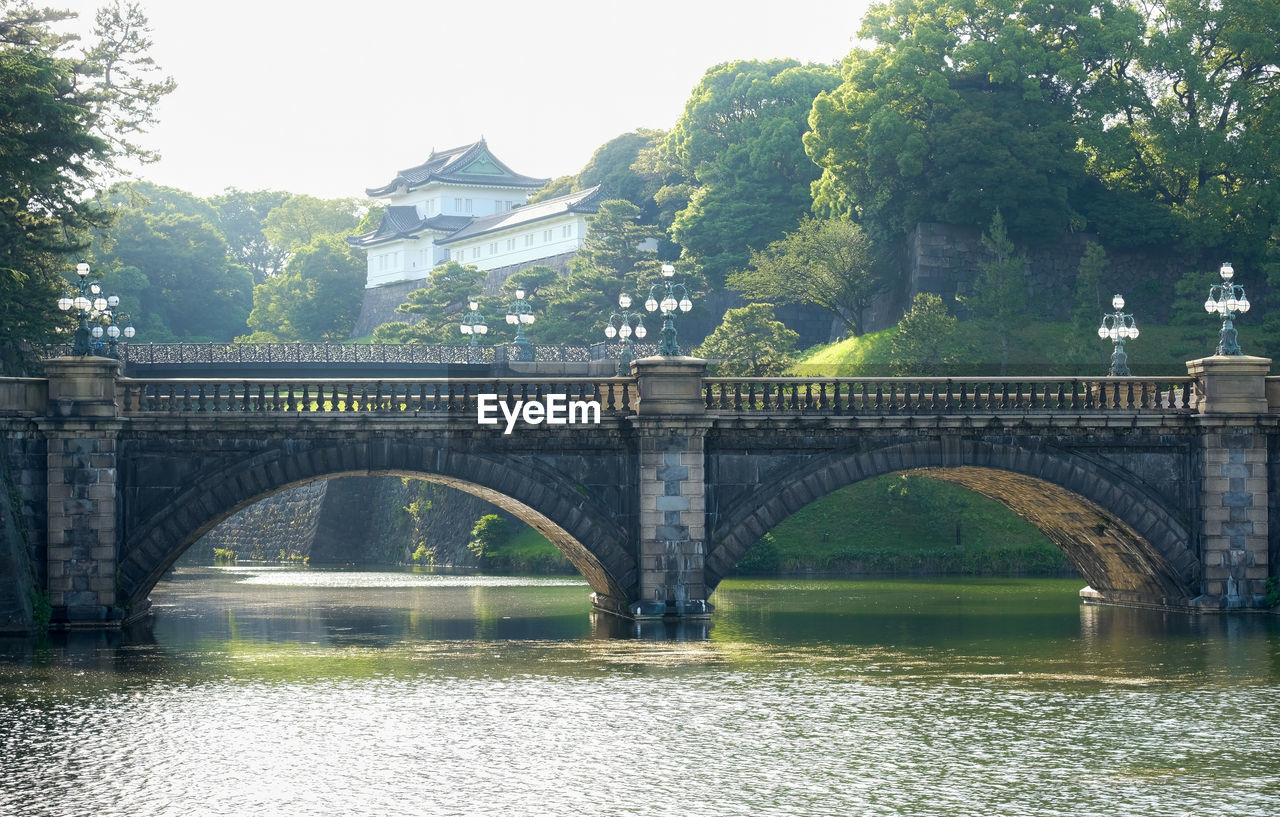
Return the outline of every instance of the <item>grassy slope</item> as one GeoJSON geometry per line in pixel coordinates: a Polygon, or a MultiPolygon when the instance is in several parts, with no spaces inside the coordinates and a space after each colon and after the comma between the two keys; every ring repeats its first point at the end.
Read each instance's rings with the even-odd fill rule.
{"type": "MultiPolygon", "coordinates": [[[[1008,374],[1026,376],[1078,374],[1082,376],[1105,375],[1108,369],[1112,345],[1102,341],[1093,333],[1062,323],[1051,323],[1031,319],[1011,332],[1008,374]]],[[[1140,337],[1126,344],[1130,368],[1135,375],[1177,376],[1186,374],[1186,361],[1212,354],[1217,344],[1217,325],[1141,327],[1140,337]]],[[[890,344],[895,327],[863,336],[809,349],[792,369],[793,374],[809,376],[886,376],[892,374],[890,344]]],[[[960,323],[958,333],[966,364],[958,368],[957,375],[993,375],[1000,369],[1000,344],[989,329],[974,323],[960,323]]]]}

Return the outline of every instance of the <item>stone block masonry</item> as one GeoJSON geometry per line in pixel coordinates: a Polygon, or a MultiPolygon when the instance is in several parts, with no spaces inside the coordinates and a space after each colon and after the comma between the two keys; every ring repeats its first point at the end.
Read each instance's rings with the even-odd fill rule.
{"type": "Polygon", "coordinates": [[[1268,438],[1252,426],[1222,424],[1201,435],[1201,474],[1203,603],[1226,609],[1262,607],[1266,594],[1265,584],[1269,571],[1269,545],[1268,438]]]}

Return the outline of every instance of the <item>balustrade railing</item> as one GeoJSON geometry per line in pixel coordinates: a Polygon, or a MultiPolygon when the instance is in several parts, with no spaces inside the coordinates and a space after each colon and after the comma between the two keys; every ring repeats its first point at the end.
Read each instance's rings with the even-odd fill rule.
{"type": "Polygon", "coordinates": [[[127,415],[206,413],[228,414],[237,413],[322,413],[329,414],[360,413],[404,414],[434,412],[475,412],[479,395],[496,395],[498,400],[512,405],[516,401],[542,400],[551,395],[562,395],[573,401],[599,401],[602,415],[624,415],[632,413],[635,403],[634,381],[628,378],[414,379],[166,379],[122,378],[118,383],[121,411],[127,415]]]}
{"type": "Polygon", "coordinates": [[[1194,403],[1194,381],[1189,378],[1163,377],[1135,378],[930,378],[704,378],[705,405],[710,412],[729,413],[928,414],[1010,412],[1070,412],[1093,411],[1139,412],[1192,412],[1194,403]]]}

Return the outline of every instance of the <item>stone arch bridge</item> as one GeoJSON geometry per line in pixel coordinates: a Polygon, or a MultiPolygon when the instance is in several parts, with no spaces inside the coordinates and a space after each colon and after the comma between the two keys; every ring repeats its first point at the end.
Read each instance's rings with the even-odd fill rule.
{"type": "Polygon", "coordinates": [[[56,626],[111,627],[146,613],[148,593],[185,548],[229,514],[284,488],[341,475],[403,475],[443,482],[489,500],[533,525],[561,549],[589,582],[596,608],[630,618],[707,616],[710,593],[760,535],[816,498],[865,478],[906,470],[960,483],[1003,503],[1041,528],[1087,578],[1086,601],[1191,610],[1261,609],[1278,552],[1268,521],[1280,471],[1280,385],[1267,378],[1269,359],[1215,357],[1191,362],[1184,378],[859,378],[791,379],[705,378],[703,360],[653,357],[635,362],[632,377],[559,379],[250,380],[121,378],[115,361],[90,357],[49,360],[46,379],[0,379],[0,423],[5,435],[4,459],[21,513],[34,584],[48,593],[56,626]],[[555,425],[545,415],[578,401],[578,413],[555,425]],[[521,402],[540,407],[507,421],[521,402]]]}

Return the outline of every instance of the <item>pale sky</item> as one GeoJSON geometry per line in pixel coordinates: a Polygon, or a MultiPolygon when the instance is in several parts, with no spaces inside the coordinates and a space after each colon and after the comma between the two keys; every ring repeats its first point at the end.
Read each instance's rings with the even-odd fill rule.
{"type": "MultiPolygon", "coordinates": [[[[466,144],[484,136],[496,155],[518,173],[548,178],[577,172],[603,142],[639,127],[669,129],[679,117],[691,91],[709,67],[727,60],[785,58],[836,64],[849,52],[869,0],[649,0],[643,3],[600,0],[491,0],[487,2],[408,0],[337,3],[332,0],[140,0],[153,27],[153,56],[179,86],[159,107],[159,123],[144,140],[164,158],[140,171],[143,178],[208,197],[231,185],[244,189],[272,188],[326,197],[361,196],[366,187],[384,184],[399,170],[423,162],[431,150],[466,144]]],[[[91,23],[95,0],[48,0],[47,5],[74,10],[91,23]]]]}

